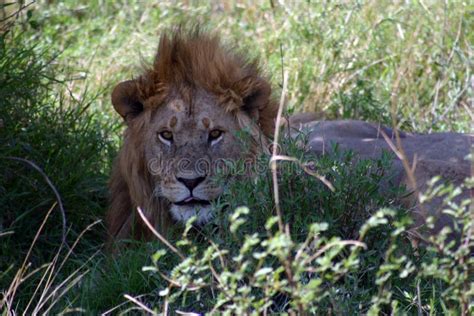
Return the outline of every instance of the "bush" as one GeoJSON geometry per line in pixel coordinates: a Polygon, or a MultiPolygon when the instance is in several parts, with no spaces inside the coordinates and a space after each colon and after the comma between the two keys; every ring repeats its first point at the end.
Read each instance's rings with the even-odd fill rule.
{"type": "Polygon", "coordinates": [[[176,242],[178,253],[161,248],[152,257],[153,265],[143,268],[153,276],[168,283],[158,293],[161,298],[155,311],[178,310],[202,313],[210,311],[229,315],[238,314],[308,313],[325,314],[401,314],[410,313],[431,314],[443,313],[466,315],[474,310],[474,291],[472,271],[474,262],[471,252],[474,246],[473,227],[468,200],[456,205],[453,200],[460,188],[436,184],[436,178],[426,194],[427,199],[444,196],[444,204],[439,206],[461,224],[458,228],[462,243],[459,247],[448,241],[449,228],[438,236],[431,237],[423,247],[414,249],[408,239],[411,220],[404,210],[381,207],[393,204],[391,195],[377,190],[385,170],[390,169],[385,156],[373,163],[363,161],[355,162],[348,157],[356,158],[350,152],[337,157],[324,157],[315,162],[321,175],[325,175],[337,190],[332,192],[319,183],[318,179],[302,174],[295,176],[295,169],[280,168],[279,181],[282,203],[284,230],[278,229],[278,217],[272,215],[275,206],[272,200],[271,183],[267,174],[254,179],[239,180],[230,186],[221,202],[232,209],[238,201],[247,206],[239,207],[229,216],[223,214],[217,219],[215,228],[206,228],[196,233],[189,222],[180,240],[176,242]],[[181,258],[179,263],[170,268],[170,257],[181,258]],[[285,198],[285,194],[291,194],[291,199],[285,198]]]}

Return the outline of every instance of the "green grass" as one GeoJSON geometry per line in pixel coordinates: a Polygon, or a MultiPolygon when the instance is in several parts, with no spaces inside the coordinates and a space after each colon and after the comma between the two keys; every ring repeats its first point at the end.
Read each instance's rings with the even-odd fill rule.
{"type": "MultiPolygon", "coordinates": [[[[397,92],[397,116],[405,128],[413,131],[469,130],[470,115],[468,97],[469,82],[472,69],[474,35],[469,31],[474,22],[473,12],[474,6],[468,2],[431,3],[417,2],[410,3],[375,2],[349,2],[345,4],[295,1],[285,5],[275,4],[273,9],[270,1],[245,2],[231,1],[221,5],[211,4],[207,1],[192,1],[188,3],[117,1],[66,1],[59,4],[37,6],[32,14],[38,28],[34,35],[35,39],[64,51],[58,61],[74,67],[75,71],[66,76],[86,79],[70,83],[74,92],[81,96],[85,87],[94,90],[109,87],[121,80],[137,75],[143,62],[150,62],[155,52],[159,32],[180,23],[200,23],[210,30],[218,30],[225,40],[252,54],[261,56],[277,88],[282,80],[282,66],[289,73],[288,92],[288,108],[293,111],[324,111],[328,117],[354,117],[387,122],[387,113],[391,110],[390,96],[398,75],[402,75],[397,92]]],[[[108,90],[97,100],[101,110],[110,111],[108,90]]]]}
{"type": "MultiPolygon", "coordinates": [[[[474,94],[469,85],[472,78],[474,6],[468,2],[412,2],[402,3],[382,2],[312,3],[297,1],[282,6],[275,1],[230,1],[220,5],[206,2],[93,1],[42,2],[29,6],[10,31],[0,36],[0,203],[0,291],[4,292],[10,287],[42,221],[57,199],[44,177],[48,177],[64,203],[69,247],[88,225],[103,217],[106,206],[106,184],[112,160],[119,146],[123,124],[110,105],[110,91],[115,83],[139,75],[142,65],[152,61],[160,31],[181,23],[199,23],[208,30],[219,30],[223,40],[262,59],[275,87],[275,96],[279,95],[283,72],[288,72],[287,111],[323,111],[326,118],[352,118],[391,123],[392,110],[403,129],[419,132],[436,131],[469,131],[472,119],[469,100],[474,94]],[[27,163],[12,158],[26,159],[40,168],[40,173],[27,163]]],[[[63,225],[60,207],[55,206],[32,250],[28,273],[39,269],[21,284],[13,300],[12,310],[22,314],[31,298],[33,307],[45,302],[41,311],[64,312],[72,309],[94,315],[120,305],[116,311],[137,307],[123,297],[128,293],[160,311],[166,299],[174,309],[205,311],[221,303],[230,308],[223,295],[229,295],[234,287],[248,286],[256,299],[242,292],[235,296],[235,306],[249,312],[262,307],[259,299],[270,298],[276,302],[269,308],[273,311],[298,310],[299,304],[316,313],[364,313],[379,306],[383,312],[416,313],[421,308],[424,313],[443,314],[449,309],[459,313],[462,299],[472,298],[472,277],[465,279],[473,262],[466,262],[466,253],[440,253],[435,244],[417,256],[404,237],[392,234],[394,228],[406,226],[401,209],[395,217],[387,213],[387,225],[377,224],[363,239],[369,250],[335,248],[320,258],[318,274],[303,272],[308,267],[295,265],[293,271],[302,275],[299,289],[286,285],[277,290],[262,278],[260,288],[248,282],[264,263],[283,281],[288,277],[277,268],[284,263],[277,254],[297,252],[304,239],[315,232],[310,223],[323,222],[330,224],[315,244],[315,250],[336,239],[359,239],[361,226],[382,207],[398,208],[393,204],[398,188],[382,194],[375,189],[382,178],[388,176],[389,159],[382,157],[379,161],[354,163],[349,152],[318,160],[298,150],[292,142],[283,144],[288,154],[318,164],[338,190],[329,192],[316,178],[294,174],[299,169],[283,162],[280,183],[284,220],[291,224],[291,244],[279,245],[283,235],[273,228],[265,230],[265,225],[274,208],[270,173],[253,182],[239,181],[230,186],[220,203],[232,210],[245,204],[251,212],[233,221],[223,212],[202,234],[192,229],[183,239],[181,228],[172,233],[172,242],[180,244],[180,249],[200,271],[188,270],[173,253],[153,257],[160,243],[141,244],[117,258],[108,257],[101,248],[105,238],[103,224],[95,225],[84,234],[70,256],[67,247],[61,247],[63,225]],[[182,283],[201,278],[204,283],[216,282],[208,268],[216,262],[205,257],[209,244],[210,238],[227,263],[241,252],[246,239],[251,245],[240,263],[248,261],[250,269],[240,272],[238,264],[227,269],[215,264],[217,276],[227,275],[227,290],[207,287],[197,292],[172,289],[167,297],[159,294],[168,284],[155,269],[182,283]],[[279,251],[267,252],[260,263],[252,259],[252,252],[265,252],[265,242],[277,243],[279,251]],[[49,293],[72,286],[64,295],[54,295],[46,300],[34,293],[38,284],[49,293]],[[50,261],[56,276],[49,289],[40,283],[50,261]],[[241,223],[234,233],[225,228],[241,223]],[[261,242],[252,244],[252,233],[261,242]],[[408,271],[408,277],[398,277],[402,271],[408,271]],[[336,262],[344,262],[346,266],[337,268],[336,262]],[[75,273],[82,276],[68,280],[75,273]]]]}

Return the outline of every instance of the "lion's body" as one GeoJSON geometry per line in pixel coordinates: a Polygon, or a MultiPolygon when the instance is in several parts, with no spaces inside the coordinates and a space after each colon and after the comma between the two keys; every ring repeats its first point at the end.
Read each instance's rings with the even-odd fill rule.
{"type": "MultiPolygon", "coordinates": [[[[340,121],[313,121],[297,124],[296,133],[303,131],[308,134],[309,141],[306,149],[320,155],[330,153],[337,142],[339,150],[345,151],[350,150],[356,153],[361,159],[380,159],[382,151],[397,152],[392,163],[394,177],[389,185],[396,186],[403,185],[411,193],[401,201],[405,207],[412,208],[416,228],[425,223],[428,216],[435,216],[435,232],[452,222],[449,216],[442,213],[442,202],[439,197],[427,202],[419,208],[417,193],[424,193],[428,187],[427,183],[435,176],[440,176],[445,182],[460,186],[471,174],[471,161],[467,159],[472,150],[472,146],[474,139],[474,135],[449,132],[444,133],[420,134],[399,132],[399,145],[397,141],[395,132],[390,128],[382,125],[353,120],[344,120],[340,121]],[[401,159],[405,159],[413,170],[413,179],[409,177],[401,159]],[[401,145],[402,151],[397,149],[401,145]]],[[[470,191],[466,188],[455,200],[459,202],[464,199],[469,199],[470,191]]]]}

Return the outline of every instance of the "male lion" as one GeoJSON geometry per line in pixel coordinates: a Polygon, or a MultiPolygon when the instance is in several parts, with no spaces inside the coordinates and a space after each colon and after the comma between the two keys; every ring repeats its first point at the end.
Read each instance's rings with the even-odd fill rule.
{"type": "Polygon", "coordinates": [[[223,190],[211,181],[215,168],[207,167],[223,159],[238,159],[246,155],[255,156],[265,139],[273,132],[277,106],[271,97],[271,87],[259,67],[257,60],[249,60],[242,55],[220,44],[218,37],[195,30],[188,32],[177,30],[170,35],[165,33],[160,40],[157,54],[152,68],[147,70],[137,79],[123,82],[117,85],[112,94],[112,102],[115,109],[124,119],[127,125],[123,145],[114,166],[110,182],[111,202],[106,218],[109,234],[112,240],[127,238],[150,238],[149,232],[135,212],[141,206],[152,225],[163,231],[170,225],[172,220],[185,221],[196,214],[198,223],[204,223],[210,219],[210,202],[219,196],[223,190]],[[241,148],[235,132],[245,128],[252,135],[251,148],[241,148]]]}
{"type": "MultiPolygon", "coordinates": [[[[255,158],[266,138],[272,135],[277,106],[271,96],[271,86],[259,68],[257,60],[249,60],[239,53],[220,44],[217,36],[202,33],[196,30],[188,32],[177,30],[170,35],[165,33],[161,38],[153,66],[136,79],[123,82],[117,85],[112,94],[112,102],[115,109],[124,119],[127,125],[123,145],[115,163],[110,183],[111,201],[106,220],[111,241],[126,238],[151,238],[150,233],[136,214],[137,207],[141,207],[151,224],[162,232],[175,221],[185,221],[196,214],[198,223],[204,224],[211,218],[210,203],[220,195],[224,189],[211,181],[215,171],[214,164],[223,159],[255,158]],[[251,143],[244,146],[235,133],[243,129],[249,131],[252,139],[251,143]]],[[[394,168],[398,176],[395,184],[405,184],[414,191],[425,188],[426,180],[438,174],[457,184],[469,175],[469,164],[466,160],[472,140],[471,136],[453,133],[442,133],[431,135],[420,135],[400,133],[409,163],[419,160],[415,173],[419,187],[415,187],[407,179],[400,159],[395,159],[394,168]]],[[[332,148],[330,143],[337,142],[344,149],[351,149],[365,158],[378,158],[382,149],[391,150],[385,137],[393,139],[393,131],[389,128],[358,121],[316,122],[311,115],[303,115],[289,121],[290,126],[308,130],[310,134],[309,150],[322,155],[332,148]]],[[[423,214],[416,219],[423,222],[427,214],[423,214]]],[[[441,225],[445,225],[448,221],[441,219],[441,225]]],[[[434,210],[437,205],[427,205],[434,210]]],[[[414,201],[406,200],[411,206],[414,201]]]]}

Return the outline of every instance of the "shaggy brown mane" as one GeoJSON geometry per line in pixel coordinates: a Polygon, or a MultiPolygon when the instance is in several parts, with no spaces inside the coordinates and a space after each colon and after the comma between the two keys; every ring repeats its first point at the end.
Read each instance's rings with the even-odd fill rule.
{"type": "Polygon", "coordinates": [[[144,154],[147,144],[144,136],[151,127],[150,123],[155,109],[166,102],[178,97],[184,100],[189,106],[188,112],[193,112],[193,96],[201,89],[215,97],[217,106],[221,106],[234,115],[241,128],[249,128],[255,143],[249,149],[251,153],[256,153],[256,144],[263,144],[261,136],[262,132],[269,137],[273,134],[277,105],[271,97],[271,87],[267,77],[261,72],[257,59],[249,60],[234,49],[221,44],[218,36],[204,33],[197,28],[187,31],[179,28],[173,31],[166,32],[161,36],[157,55],[152,66],[145,69],[144,73],[135,80],[126,81],[119,84],[112,93],[112,102],[116,111],[125,119],[127,126],[124,136],[124,143],[115,162],[110,182],[110,205],[106,218],[110,242],[123,238],[150,239],[151,235],[136,213],[137,207],[141,207],[150,221],[159,231],[164,232],[172,225],[169,213],[169,202],[165,199],[157,197],[154,193],[154,181],[148,169],[144,154]]]}
{"type": "Polygon", "coordinates": [[[243,111],[256,121],[265,135],[271,136],[274,130],[274,121],[277,111],[277,106],[271,97],[271,87],[266,76],[262,73],[257,59],[250,60],[239,53],[234,49],[224,46],[217,35],[205,33],[196,28],[186,32],[181,28],[162,34],[158,48],[158,53],[151,69],[147,69],[138,81],[138,87],[142,100],[159,95],[164,98],[174,92],[180,95],[192,104],[192,93],[197,88],[201,88],[217,96],[220,104],[231,112],[243,111]]]}

